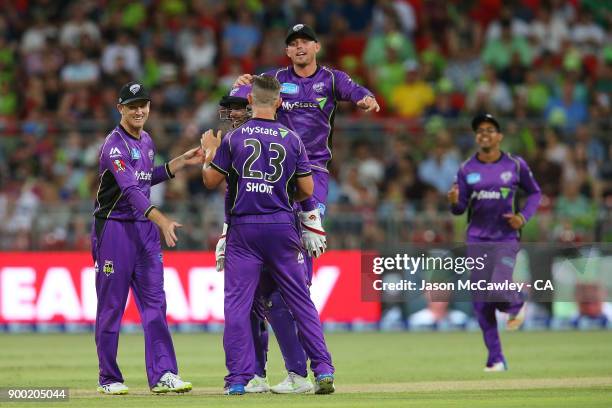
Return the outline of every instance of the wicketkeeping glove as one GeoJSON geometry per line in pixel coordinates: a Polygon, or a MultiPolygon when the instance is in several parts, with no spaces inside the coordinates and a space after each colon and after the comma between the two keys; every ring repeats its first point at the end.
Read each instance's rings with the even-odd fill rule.
{"type": "Polygon", "coordinates": [[[224,222],[222,234],[217,243],[215,251],[216,269],[219,273],[224,270],[225,253],[226,243],[226,236],[228,225],[224,222]]]}
{"type": "Polygon", "coordinates": [[[306,212],[300,212],[299,215],[302,231],[302,243],[308,254],[312,257],[317,257],[324,253],[326,249],[326,234],[322,226],[319,210],[318,208],[314,210],[306,212]]]}

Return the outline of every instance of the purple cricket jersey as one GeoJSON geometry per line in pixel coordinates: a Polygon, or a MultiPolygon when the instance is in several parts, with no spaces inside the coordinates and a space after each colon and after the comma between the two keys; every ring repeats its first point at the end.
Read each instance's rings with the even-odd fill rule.
{"type": "Polygon", "coordinates": [[[541,194],[540,188],[526,162],[520,157],[502,152],[500,157],[495,163],[485,163],[479,160],[476,154],[462,164],[457,174],[457,183],[459,190],[459,202],[451,207],[452,213],[456,215],[462,214],[467,208],[469,225],[467,231],[467,242],[490,241],[517,241],[520,235],[519,231],[513,229],[502,215],[512,213],[520,213],[527,222],[535,213],[539,205],[541,194]],[[516,210],[517,192],[519,188],[528,194],[524,208],[519,211],[516,210]]]}
{"type": "Polygon", "coordinates": [[[294,219],[292,198],[295,187],[296,178],[309,176],[311,172],[307,154],[301,139],[293,132],[274,120],[253,118],[231,131],[224,137],[211,166],[226,176],[228,183],[229,205],[228,211],[232,224],[247,223],[261,223],[290,222],[294,219]]]}
{"type": "Polygon", "coordinates": [[[153,207],[150,202],[150,187],[173,177],[171,174],[167,163],[160,166],[154,167],[155,146],[149,134],[145,131],[141,131],[141,138],[137,139],[128,133],[122,126],[118,125],[107,137],[100,153],[99,175],[100,182],[96,197],[94,216],[99,219],[112,219],[124,221],[149,221],[146,217],[153,207]]]}
{"type": "Polygon", "coordinates": [[[316,170],[327,171],[327,166],[332,157],[331,149],[334,117],[338,101],[349,101],[356,103],[366,96],[373,96],[369,90],[353,82],[349,76],[344,72],[319,65],[313,75],[304,78],[297,75],[292,66],[266,72],[265,74],[276,77],[281,84],[281,91],[282,105],[278,111],[277,118],[280,123],[297,133],[304,143],[312,168],[316,170]]]}

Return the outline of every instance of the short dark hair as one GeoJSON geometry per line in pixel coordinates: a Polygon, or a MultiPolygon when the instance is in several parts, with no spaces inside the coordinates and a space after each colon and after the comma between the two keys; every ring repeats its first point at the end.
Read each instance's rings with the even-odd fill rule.
{"type": "Polygon", "coordinates": [[[274,77],[267,75],[260,75],[258,76],[254,76],[253,80],[252,93],[253,103],[261,105],[272,105],[276,101],[279,96],[281,86],[279,81],[274,77]]]}

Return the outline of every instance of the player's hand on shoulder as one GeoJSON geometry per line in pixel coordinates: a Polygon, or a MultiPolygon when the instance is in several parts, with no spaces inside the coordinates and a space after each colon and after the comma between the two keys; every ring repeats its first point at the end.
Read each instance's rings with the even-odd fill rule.
{"type": "Polygon", "coordinates": [[[453,185],[447,194],[447,198],[449,203],[452,204],[457,204],[459,199],[459,189],[457,184],[453,184],[453,185]]]}
{"type": "Polygon", "coordinates": [[[216,151],[219,147],[221,143],[222,138],[222,134],[221,130],[217,130],[216,136],[212,128],[202,134],[200,142],[202,151],[204,156],[204,163],[210,163],[214,158],[216,151]]]}
{"type": "Polygon", "coordinates": [[[363,97],[360,101],[357,102],[357,106],[362,109],[366,112],[370,112],[373,111],[378,112],[380,111],[380,107],[378,103],[374,97],[370,95],[363,97]]]}
{"type": "Polygon", "coordinates": [[[299,215],[302,231],[302,243],[307,252],[310,256],[315,258],[321,255],[325,252],[327,246],[326,239],[326,234],[322,226],[319,209],[306,212],[300,212],[299,215]]]}
{"type": "Polygon", "coordinates": [[[235,87],[251,84],[253,79],[253,75],[249,74],[243,74],[237,78],[232,86],[235,87]]]}

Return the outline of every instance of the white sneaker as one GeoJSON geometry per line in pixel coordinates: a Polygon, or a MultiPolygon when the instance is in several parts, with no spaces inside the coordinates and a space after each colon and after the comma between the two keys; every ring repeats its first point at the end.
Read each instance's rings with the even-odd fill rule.
{"type": "Polygon", "coordinates": [[[508,368],[505,362],[503,361],[499,361],[501,362],[494,363],[491,367],[487,366],[484,368],[484,372],[503,372],[508,370],[508,368]]]}
{"type": "Polygon", "coordinates": [[[97,385],[97,392],[102,394],[115,395],[123,395],[128,394],[128,388],[125,384],[118,382],[102,385],[97,385]]]}
{"type": "Polygon", "coordinates": [[[510,314],[506,323],[506,329],[510,331],[514,331],[519,329],[522,325],[525,319],[526,309],[526,302],[522,306],[516,315],[510,314]]]}
{"type": "Polygon", "coordinates": [[[166,393],[170,392],[183,393],[191,391],[193,385],[189,382],[183,381],[179,376],[170,372],[166,372],[160,379],[158,382],[151,390],[154,393],[166,393]]]}
{"type": "Polygon", "coordinates": [[[245,387],[245,393],[264,393],[270,391],[270,388],[268,380],[266,377],[262,377],[255,375],[249,382],[245,387]]]}
{"type": "Polygon", "coordinates": [[[306,393],[312,391],[314,387],[311,381],[308,377],[302,377],[297,374],[293,372],[289,372],[285,380],[278,384],[270,388],[270,392],[278,394],[295,394],[306,393]]]}

